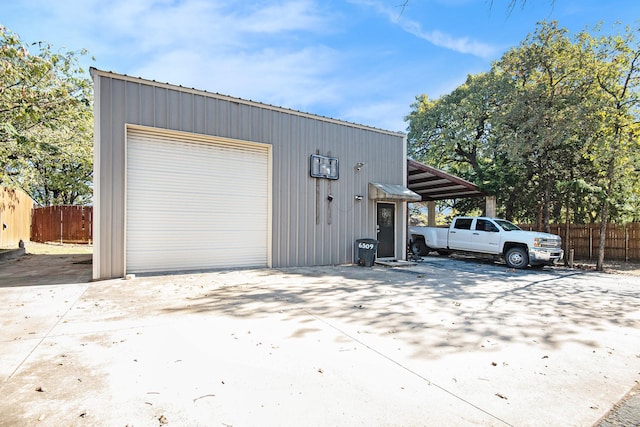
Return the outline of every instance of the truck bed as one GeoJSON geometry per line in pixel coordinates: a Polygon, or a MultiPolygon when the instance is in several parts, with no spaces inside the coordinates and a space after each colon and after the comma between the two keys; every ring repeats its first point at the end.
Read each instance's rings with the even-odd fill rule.
{"type": "Polygon", "coordinates": [[[447,227],[437,227],[415,226],[410,226],[409,229],[411,240],[414,240],[414,236],[424,236],[424,240],[427,247],[432,250],[445,249],[447,248],[447,239],[449,228],[447,227]]]}

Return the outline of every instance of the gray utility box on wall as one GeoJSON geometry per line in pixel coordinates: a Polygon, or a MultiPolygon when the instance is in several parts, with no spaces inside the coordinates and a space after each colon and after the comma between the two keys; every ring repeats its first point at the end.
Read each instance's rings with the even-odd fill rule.
{"type": "Polygon", "coordinates": [[[375,257],[378,245],[378,241],[375,239],[357,239],[356,242],[356,258],[357,264],[361,266],[370,267],[374,265],[375,257]]]}

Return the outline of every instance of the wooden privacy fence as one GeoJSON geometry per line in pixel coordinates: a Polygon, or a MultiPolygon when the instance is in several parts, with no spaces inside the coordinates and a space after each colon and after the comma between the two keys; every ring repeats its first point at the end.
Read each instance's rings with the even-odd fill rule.
{"type": "MultiPolygon", "coordinates": [[[[610,259],[630,261],[640,261],[640,223],[631,223],[624,225],[612,224],[608,224],[606,229],[605,252],[605,259],[610,259]]],[[[571,224],[569,227],[569,238],[566,237],[566,225],[553,224],[551,227],[551,232],[562,237],[563,241],[563,247],[565,250],[574,249],[574,255],[576,259],[596,259],[598,255],[598,248],[600,240],[600,224],[571,224]]],[[[528,230],[537,230],[536,225],[521,225],[521,228],[528,230]]]]}
{"type": "Polygon", "coordinates": [[[31,237],[31,241],[40,242],[83,243],[92,243],[92,207],[82,206],[51,206],[49,207],[34,208],[32,214],[31,237]]]}
{"type": "Polygon", "coordinates": [[[0,248],[14,248],[18,246],[20,240],[25,241],[29,240],[31,217],[31,212],[33,205],[32,199],[25,193],[20,190],[11,189],[0,186],[0,248]]]}

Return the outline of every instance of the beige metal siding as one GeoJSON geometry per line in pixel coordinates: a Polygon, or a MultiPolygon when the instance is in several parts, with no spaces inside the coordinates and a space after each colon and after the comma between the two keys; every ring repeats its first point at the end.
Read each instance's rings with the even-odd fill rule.
{"type": "MultiPolygon", "coordinates": [[[[215,94],[94,70],[96,107],[96,145],[101,162],[96,162],[96,194],[101,194],[95,208],[100,232],[94,243],[94,278],[121,277],[124,273],[124,225],[125,125],[142,125],[162,129],[188,132],[217,137],[272,145],[272,266],[277,267],[349,263],[353,261],[355,239],[376,236],[375,201],[369,200],[367,192],[369,182],[404,184],[406,164],[403,135],[359,125],[215,94]],[[309,156],[317,152],[339,158],[340,179],[336,181],[317,180],[309,176],[309,156]],[[360,171],[354,170],[357,162],[366,163],[360,171]],[[362,195],[364,200],[356,201],[355,195],[362,195]],[[334,197],[332,203],[327,200],[329,193],[334,197]]],[[[402,258],[404,243],[398,235],[395,255],[402,258]]],[[[398,231],[404,228],[405,215],[398,209],[398,231]]]]}
{"type": "Polygon", "coordinates": [[[127,273],[192,270],[228,267],[268,266],[268,235],[269,159],[268,146],[242,143],[175,133],[159,133],[151,129],[128,129],[127,149],[126,268],[127,273]]]}
{"type": "MultiPolygon", "coordinates": [[[[394,166],[402,162],[402,139],[385,137],[375,132],[317,121],[306,121],[296,117],[289,117],[277,123],[278,133],[282,138],[274,149],[274,260],[274,266],[339,264],[352,262],[353,242],[357,239],[366,237],[375,238],[376,232],[375,203],[367,199],[368,183],[378,179],[382,182],[402,184],[404,170],[394,166]],[[339,180],[317,180],[309,177],[309,156],[317,152],[324,155],[330,155],[339,158],[339,180]],[[359,172],[354,167],[360,161],[366,165],[359,172]],[[363,196],[363,200],[357,201],[355,195],[363,196]],[[327,200],[329,195],[333,197],[332,201],[327,200]]],[[[402,242],[398,242],[396,256],[402,257],[402,242]]],[[[404,218],[399,210],[396,217],[404,218]]],[[[402,228],[400,221],[397,228],[402,228]]]]}

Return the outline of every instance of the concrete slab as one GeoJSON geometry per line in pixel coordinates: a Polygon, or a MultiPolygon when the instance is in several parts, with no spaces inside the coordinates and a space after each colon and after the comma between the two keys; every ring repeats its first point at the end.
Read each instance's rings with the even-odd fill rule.
{"type": "Polygon", "coordinates": [[[0,371],[0,383],[8,379],[21,364],[24,359],[30,355],[62,320],[70,308],[75,304],[81,294],[87,289],[87,285],[78,284],[60,286],[42,286],[23,288],[11,286],[7,288],[0,288],[0,300],[3,309],[0,318],[0,371]]]}
{"type": "Polygon", "coordinates": [[[514,271],[503,266],[429,257],[417,266],[398,268],[344,266],[267,270],[246,270],[164,276],[46,286],[0,287],[0,304],[9,310],[0,314],[0,426],[59,425],[401,425],[594,425],[640,378],[640,299],[638,278],[554,269],[514,271]]]}

